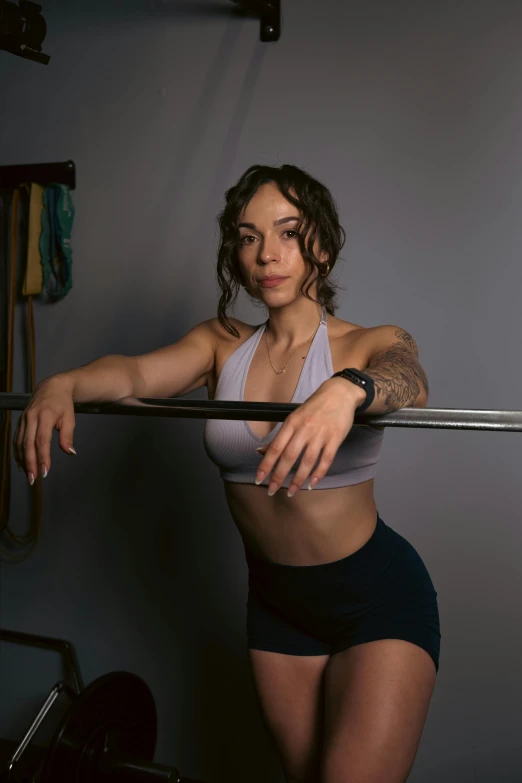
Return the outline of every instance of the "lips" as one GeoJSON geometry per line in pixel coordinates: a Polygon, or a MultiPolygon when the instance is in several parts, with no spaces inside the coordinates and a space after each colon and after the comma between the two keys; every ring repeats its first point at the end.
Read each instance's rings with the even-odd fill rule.
{"type": "Polygon", "coordinates": [[[268,287],[274,287],[284,282],[284,281],[289,278],[285,277],[271,276],[259,280],[259,284],[263,287],[267,288],[268,287]]]}

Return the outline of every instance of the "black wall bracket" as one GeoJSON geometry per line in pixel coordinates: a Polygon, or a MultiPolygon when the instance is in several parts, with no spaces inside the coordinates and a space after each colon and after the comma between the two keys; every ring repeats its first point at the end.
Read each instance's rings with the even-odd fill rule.
{"type": "Polygon", "coordinates": [[[0,166],[0,188],[12,189],[17,187],[24,183],[38,183],[44,186],[54,183],[67,185],[70,189],[74,189],[76,184],[76,174],[75,163],[71,160],[63,162],[51,163],[43,163],[0,166]]]}
{"type": "Polygon", "coordinates": [[[18,0],[18,5],[8,0],[0,0],[0,49],[24,58],[38,62],[45,65],[49,63],[50,57],[42,52],[42,44],[46,36],[47,29],[45,20],[41,14],[42,6],[29,0],[18,0]]]}
{"type": "Polygon", "coordinates": [[[281,0],[231,0],[243,10],[260,17],[260,42],[271,42],[279,40],[281,32],[281,0]]]}

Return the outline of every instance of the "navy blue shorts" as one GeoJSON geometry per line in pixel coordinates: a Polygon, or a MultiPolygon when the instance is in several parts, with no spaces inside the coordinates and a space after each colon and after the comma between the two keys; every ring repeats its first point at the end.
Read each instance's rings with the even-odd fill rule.
{"type": "Polygon", "coordinates": [[[429,574],[419,554],[408,541],[392,529],[378,516],[375,530],[371,537],[359,550],[344,558],[330,563],[307,566],[292,566],[262,560],[245,548],[249,571],[249,590],[247,608],[247,634],[248,648],[304,656],[334,654],[358,644],[381,639],[402,639],[420,646],[431,655],[438,673],[441,636],[436,592],[429,574]]]}

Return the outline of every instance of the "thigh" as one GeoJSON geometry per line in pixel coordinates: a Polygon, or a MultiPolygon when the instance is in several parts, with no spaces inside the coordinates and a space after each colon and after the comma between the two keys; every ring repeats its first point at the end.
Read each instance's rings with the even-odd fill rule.
{"type": "Polygon", "coordinates": [[[331,657],[325,673],[325,720],[324,753],[321,783],[344,783],[348,780],[360,783],[405,783],[411,770],[420,741],[436,679],[435,665],[429,654],[419,646],[400,639],[382,639],[352,647],[331,657]]]}
{"type": "Polygon", "coordinates": [[[322,743],[324,711],[324,671],[329,658],[329,646],[317,638],[311,636],[282,613],[266,603],[251,585],[247,607],[247,620],[249,655],[251,668],[264,722],[282,765],[288,783],[317,783],[322,743]]]}
{"type": "Polygon", "coordinates": [[[306,656],[292,655],[262,650],[249,649],[250,664],[264,721],[281,763],[288,783],[317,783],[321,760],[324,716],[324,674],[330,655],[306,656]]]}

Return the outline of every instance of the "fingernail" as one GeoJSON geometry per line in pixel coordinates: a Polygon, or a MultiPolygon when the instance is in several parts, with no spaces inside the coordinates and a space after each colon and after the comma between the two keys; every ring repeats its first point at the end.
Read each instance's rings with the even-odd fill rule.
{"type": "Polygon", "coordinates": [[[261,447],[254,450],[259,453],[263,453],[264,451],[263,447],[261,447]]]}
{"type": "Polygon", "coordinates": [[[74,455],[76,455],[76,452],[74,448],[73,447],[69,447],[68,451],[74,455]]]}
{"type": "Polygon", "coordinates": [[[289,488],[287,493],[289,498],[293,497],[296,492],[298,488],[297,486],[292,484],[289,488]]]}
{"type": "Polygon", "coordinates": [[[269,484],[268,495],[270,497],[274,495],[278,489],[278,487],[277,483],[273,482],[269,484]]]}
{"type": "Polygon", "coordinates": [[[265,477],[266,474],[262,471],[259,471],[256,476],[255,484],[258,485],[262,482],[265,477]]]}
{"type": "Polygon", "coordinates": [[[42,478],[46,478],[48,474],[48,471],[45,465],[43,465],[42,464],[41,469],[42,478]]]}
{"type": "Polygon", "coordinates": [[[316,484],[317,484],[319,479],[317,477],[313,477],[315,478],[312,478],[308,486],[308,490],[312,490],[316,484]]]}
{"type": "Polygon", "coordinates": [[[34,475],[31,473],[29,473],[28,476],[29,484],[32,486],[34,483],[34,475]]]}

